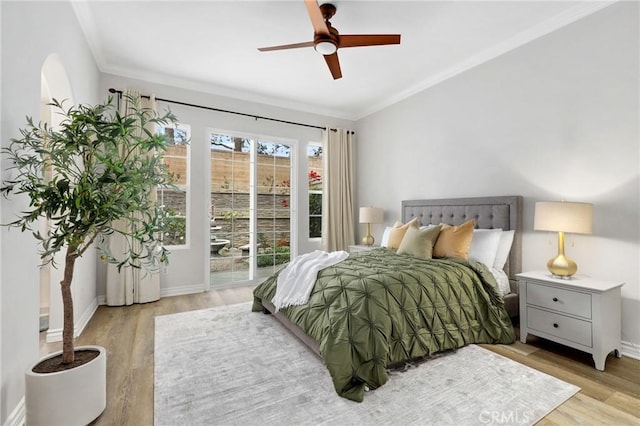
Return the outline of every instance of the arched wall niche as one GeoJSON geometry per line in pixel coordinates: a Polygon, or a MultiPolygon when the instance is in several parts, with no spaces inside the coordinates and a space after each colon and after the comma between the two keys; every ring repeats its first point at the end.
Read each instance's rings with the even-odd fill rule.
{"type": "MultiPolygon", "coordinates": [[[[74,99],[67,72],[58,54],[52,53],[44,61],[41,70],[40,122],[45,122],[55,130],[59,125],[61,118],[49,104],[54,98],[59,101],[64,101],[66,107],[74,106],[74,99]]],[[[40,331],[49,330],[46,341],[59,340],[50,338],[50,331],[61,328],[62,314],[61,301],[59,297],[50,297],[57,294],[58,283],[62,278],[61,271],[51,268],[49,264],[40,268],[40,331]]],[[[47,232],[48,224],[45,219],[41,219],[39,225],[41,234],[47,232]]]]}
{"type": "Polygon", "coordinates": [[[44,116],[48,113],[42,114],[44,109],[51,109],[46,105],[54,98],[60,101],[66,100],[67,106],[74,105],[74,99],[71,87],[66,70],[58,54],[52,52],[44,62],[41,71],[41,98],[42,104],[41,115],[41,119],[50,118],[49,124],[53,126],[58,124],[56,115],[48,112],[49,117],[44,116]]]}

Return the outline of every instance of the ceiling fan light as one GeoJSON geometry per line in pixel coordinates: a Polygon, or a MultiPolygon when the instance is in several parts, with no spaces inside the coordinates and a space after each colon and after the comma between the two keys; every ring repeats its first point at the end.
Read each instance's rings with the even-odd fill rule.
{"type": "Polygon", "coordinates": [[[316,43],[314,47],[317,52],[323,55],[330,55],[336,52],[337,51],[337,47],[333,42],[329,41],[321,41],[317,43],[316,43]]]}

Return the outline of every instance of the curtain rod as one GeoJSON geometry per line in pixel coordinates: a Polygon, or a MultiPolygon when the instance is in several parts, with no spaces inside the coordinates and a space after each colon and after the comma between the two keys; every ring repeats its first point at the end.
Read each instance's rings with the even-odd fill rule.
{"type": "MultiPolygon", "coordinates": [[[[256,119],[260,119],[294,125],[325,130],[324,127],[302,123],[283,120],[239,112],[194,104],[173,100],[156,97],[155,100],[186,106],[210,110],[220,112],[250,117],[256,119]]],[[[124,92],[111,88],[107,90],[111,93],[116,93],[120,97],[124,92]]],[[[141,95],[142,98],[150,99],[150,96],[146,95],[141,95]]],[[[334,132],[338,130],[331,128],[330,130],[334,132]]]]}

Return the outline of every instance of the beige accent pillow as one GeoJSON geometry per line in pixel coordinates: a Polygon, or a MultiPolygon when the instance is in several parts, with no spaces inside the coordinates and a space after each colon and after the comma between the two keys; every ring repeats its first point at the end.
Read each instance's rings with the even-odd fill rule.
{"type": "Polygon", "coordinates": [[[473,236],[473,232],[476,222],[472,219],[458,226],[452,226],[443,224],[439,235],[433,250],[433,257],[450,257],[467,260],[469,250],[473,236]]]}
{"type": "Polygon", "coordinates": [[[397,251],[397,254],[405,254],[424,259],[431,259],[434,244],[437,239],[440,232],[441,227],[440,225],[421,229],[410,227],[408,228],[401,242],[397,251]]]}
{"type": "Polygon", "coordinates": [[[409,227],[413,227],[417,229],[419,225],[418,222],[418,218],[415,218],[403,225],[401,222],[396,222],[391,230],[390,230],[388,243],[387,247],[392,249],[396,249],[399,247],[402,240],[406,232],[409,227]]]}

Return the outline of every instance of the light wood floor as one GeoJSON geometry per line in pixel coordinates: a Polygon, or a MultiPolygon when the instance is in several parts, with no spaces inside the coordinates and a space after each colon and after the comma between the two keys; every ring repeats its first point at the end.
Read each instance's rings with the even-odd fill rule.
{"type": "MultiPolygon", "coordinates": [[[[93,424],[98,425],[133,425],[140,426],[153,424],[154,316],[239,303],[252,300],[252,287],[242,287],[183,296],[169,297],[153,303],[126,307],[100,307],[81,336],[77,340],[77,344],[98,344],[108,349],[107,368],[108,381],[107,390],[107,409],[93,424]]],[[[540,421],[538,425],[640,425],[640,361],[625,357],[618,359],[610,355],[607,360],[605,373],[595,370],[590,355],[530,336],[526,345],[518,342],[512,345],[481,345],[502,355],[580,387],[581,391],[540,421]]],[[[43,344],[42,351],[60,350],[59,344],[43,344]]]]}

